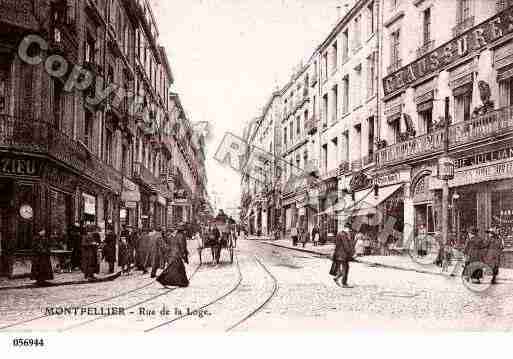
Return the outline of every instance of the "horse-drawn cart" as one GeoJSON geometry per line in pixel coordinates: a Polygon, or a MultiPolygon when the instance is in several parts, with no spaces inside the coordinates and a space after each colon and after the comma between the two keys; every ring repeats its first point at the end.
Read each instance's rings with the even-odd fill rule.
{"type": "Polygon", "coordinates": [[[226,224],[221,224],[216,227],[219,229],[220,235],[217,239],[212,233],[208,233],[205,238],[203,248],[198,248],[200,260],[202,263],[202,251],[207,248],[211,249],[213,263],[219,264],[222,252],[224,248],[228,252],[230,263],[233,263],[234,249],[234,242],[233,233],[230,229],[230,225],[226,224]]]}

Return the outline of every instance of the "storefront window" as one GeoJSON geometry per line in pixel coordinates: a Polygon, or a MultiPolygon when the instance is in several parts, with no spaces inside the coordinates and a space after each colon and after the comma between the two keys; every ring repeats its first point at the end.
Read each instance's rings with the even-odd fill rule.
{"type": "Polygon", "coordinates": [[[50,190],[49,194],[50,222],[50,238],[51,246],[58,249],[67,249],[66,246],[67,231],[71,223],[71,196],[58,191],[50,190]]]}
{"type": "Polygon", "coordinates": [[[83,200],[83,216],[84,224],[96,224],[96,197],[93,196],[85,193],[82,194],[83,200]]]}
{"type": "Polygon", "coordinates": [[[492,192],[492,226],[498,228],[500,237],[504,240],[506,246],[510,247],[513,246],[513,192],[511,191],[492,192]]]}

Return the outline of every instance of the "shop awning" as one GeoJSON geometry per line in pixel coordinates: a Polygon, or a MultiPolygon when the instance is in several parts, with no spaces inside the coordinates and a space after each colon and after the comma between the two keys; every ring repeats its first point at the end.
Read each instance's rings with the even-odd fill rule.
{"type": "Polygon", "coordinates": [[[386,200],[399,190],[404,184],[397,184],[395,185],[379,188],[378,196],[374,195],[373,191],[361,191],[360,190],[361,194],[355,193],[355,205],[351,208],[347,208],[353,217],[360,216],[365,216],[372,215],[377,213],[377,207],[386,200]]]}

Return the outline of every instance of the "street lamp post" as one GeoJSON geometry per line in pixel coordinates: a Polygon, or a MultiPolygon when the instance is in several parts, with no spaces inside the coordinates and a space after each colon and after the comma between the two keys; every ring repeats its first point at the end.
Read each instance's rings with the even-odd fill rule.
{"type": "Polygon", "coordinates": [[[448,181],[454,177],[454,161],[448,156],[449,152],[449,97],[445,97],[445,103],[444,136],[444,151],[442,157],[439,158],[438,167],[438,177],[443,181],[442,186],[442,243],[446,244],[448,241],[448,224],[449,209],[448,211],[449,203],[449,190],[448,181]]]}

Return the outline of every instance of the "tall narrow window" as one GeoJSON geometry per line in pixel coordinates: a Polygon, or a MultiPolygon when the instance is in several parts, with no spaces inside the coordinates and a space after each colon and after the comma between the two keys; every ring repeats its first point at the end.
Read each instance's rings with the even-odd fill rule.
{"type": "Polygon", "coordinates": [[[368,22],[368,26],[369,36],[373,34],[375,31],[375,23],[374,6],[374,2],[372,2],[367,6],[368,22]]]}
{"type": "Polygon", "coordinates": [[[327,126],[328,118],[328,96],[326,93],[323,97],[323,106],[322,110],[323,124],[325,126],[327,126]]]}
{"type": "Polygon", "coordinates": [[[349,47],[349,36],[348,29],[346,29],[342,34],[342,61],[344,62],[348,59],[349,47]]]}
{"type": "Polygon", "coordinates": [[[93,115],[90,111],[86,110],[85,113],[84,134],[84,142],[87,148],[92,149],[93,143],[93,124],[94,120],[93,115]]]}
{"type": "Polygon", "coordinates": [[[86,41],[84,45],[84,61],[94,63],[95,61],[95,41],[92,36],[91,37],[88,33],[86,36],[86,41]]]}
{"type": "Polygon", "coordinates": [[[335,41],[332,46],[332,52],[331,50],[332,55],[331,66],[331,71],[332,73],[336,72],[337,68],[338,50],[337,46],[337,42],[335,41]]]}
{"type": "Polygon", "coordinates": [[[427,44],[431,39],[431,10],[432,9],[428,8],[423,12],[423,40],[424,44],[427,44]]]}
{"type": "Polygon", "coordinates": [[[301,134],[301,117],[299,116],[297,116],[296,121],[296,129],[297,137],[299,138],[301,134]]]}
{"type": "Polygon", "coordinates": [[[343,114],[347,114],[349,111],[349,78],[347,75],[343,80],[343,114]]]}
{"type": "Polygon", "coordinates": [[[463,22],[471,17],[471,0],[458,0],[457,9],[457,20],[458,24],[463,22]]]}
{"type": "Polygon", "coordinates": [[[290,141],[293,142],[294,136],[293,126],[293,122],[292,120],[289,124],[289,125],[290,141]]]}
{"type": "Polygon", "coordinates": [[[362,89],[361,80],[361,64],[355,68],[354,90],[354,106],[358,106],[362,104],[362,94],[361,87],[362,89]]]}
{"type": "Polygon", "coordinates": [[[372,158],[372,157],[374,153],[374,117],[369,117],[368,122],[368,156],[372,158]]]}
{"type": "Polygon", "coordinates": [[[106,145],[105,156],[105,160],[107,164],[112,165],[112,160],[113,142],[113,138],[112,131],[108,129],[106,131],[106,137],[105,141],[106,141],[105,147],[106,145]]]}
{"type": "Polygon", "coordinates": [[[56,130],[60,130],[62,125],[63,115],[63,102],[64,98],[63,93],[63,84],[58,80],[54,80],[53,83],[54,87],[53,102],[54,127],[56,130]]]}
{"type": "Polygon", "coordinates": [[[338,87],[339,86],[335,85],[332,90],[333,96],[332,115],[332,122],[336,122],[338,119],[338,87]]]}
{"type": "Polygon", "coordinates": [[[287,145],[287,128],[285,125],[284,130],[284,147],[288,146],[287,145]]]}
{"type": "Polygon", "coordinates": [[[375,82],[376,73],[375,64],[375,53],[372,53],[367,59],[367,98],[369,98],[373,97],[375,90],[374,86],[375,82]]]}
{"type": "Polygon", "coordinates": [[[322,65],[323,77],[323,81],[327,80],[328,76],[328,54],[326,51],[322,56],[322,65]]]}
{"type": "Polygon", "coordinates": [[[357,16],[354,21],[354,45],[353,49],[356,50],[360,48],[361,46],[361,15],[359,16],[357,16]]]}
{"type": "Polygon", "coordinates": [[[471,117],[472,91],[467,91],[467,92],[459,96],[455,96],[456,106],[456,121],[469,121],[471,117]]]}
{"type": "Polygon", "coordinates": [[[391,33],[391,35],[390,42],[391,40],[391,45],[390,49],[391,53],[391,59],[390,63],[392,68],[392,70],[394,70],[398,68],[400,64],[400,30],[397,30],[391,33]]]}
{"type": "Polygon", "coordinates": [[[327,171],[328,161],[328,145],[326,144],[325,143],[322,147],[322,168],[323,172],[325,172],[327,171]]]}

